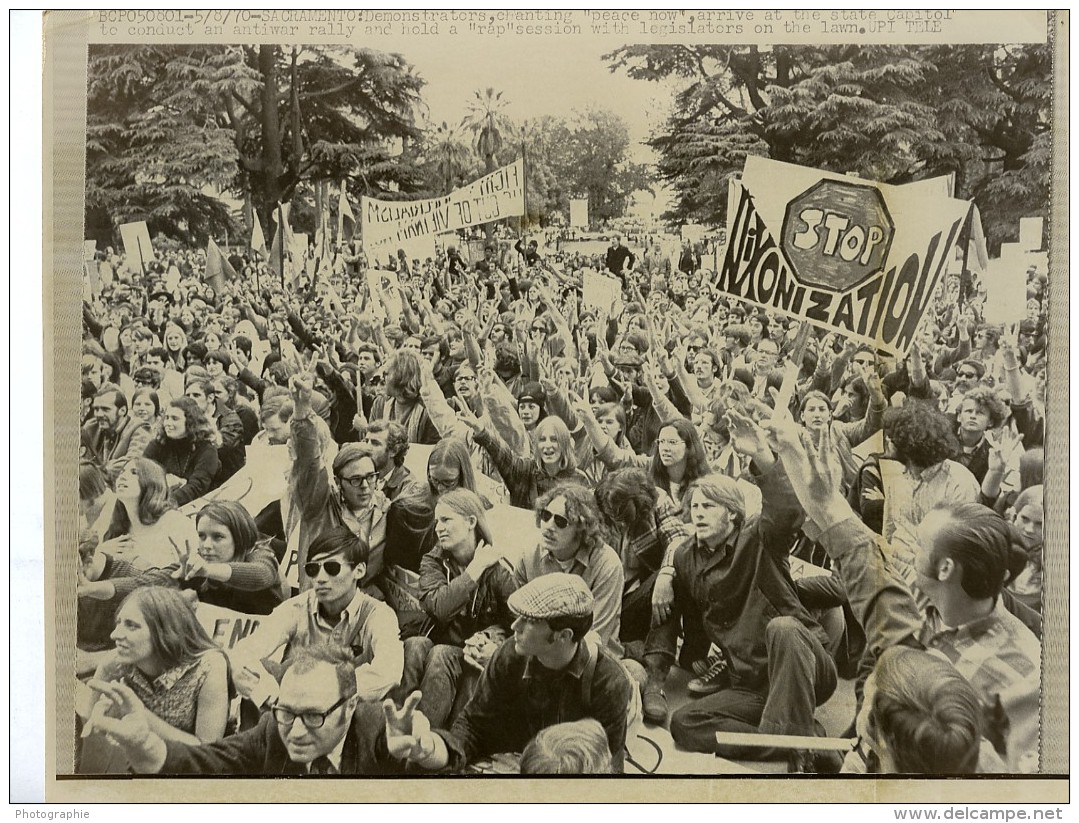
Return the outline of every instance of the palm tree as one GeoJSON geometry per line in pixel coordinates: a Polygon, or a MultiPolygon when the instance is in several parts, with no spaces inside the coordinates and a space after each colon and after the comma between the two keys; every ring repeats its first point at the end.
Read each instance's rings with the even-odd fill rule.
{"type": "Polygon", "coordinates": [[[468,148],[461,142],[460,127],[450,127],[445,121],[435,129],[430,149],[430,156],[440,193],[447,194],[455,188],[461,174],[469,167],[469,157],[468,148]]]}
{"type": "MultiPolygon", "coordinates": [[[[509,101],[503,100],[502,94],[489,87],[485,90],[475,90],[474,99],[468,104],[468,112],[461,125],[472,131],[474,136],[473,147],[476,153],[483,158],[487,174],[496,169],[495,155],[503,148],[504,136],[512,132],[513,126],[503,110],[509,101]]],[[[484,229],[489,242],[493,237],[493,224],[487,224],[484,229]]]]}

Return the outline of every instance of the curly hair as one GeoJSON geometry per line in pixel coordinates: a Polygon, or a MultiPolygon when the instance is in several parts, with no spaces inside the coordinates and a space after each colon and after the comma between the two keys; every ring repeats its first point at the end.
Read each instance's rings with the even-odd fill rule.
{"type": "Polygon", "coordinates": [[[890,408],[885,412],[883,424],[884,433],[893,445],[897,459],[905,465],[923,469],[936,465],[955,454],[959,447],[953,430],[954,424],[951,418],[926,402],[909,398],[903,406],[890,408]]]}
{"type": "Polygon", "coordinates": [[[629,533],[635,532],[653,516],[658,499],[658,491],[644,470],[636,467],[626,467],[605,474],[596,486],[594,494],[601,515],[611,528],[629,533]]]}
{"type": "Polygon", "coordinates": [[[370,423],[367,430],[368,434],[386,433],[386,446],[387,452],[391,457],[395,466],[403,466],[409,447],[408,433],[404,426],[396,421],[388,420],[375,420],[370,423]]]}
{"type": "Polygon", "coordinates": [[[555,499],[561,497],[565,502],[566,516],[577,528],[577,536],[581,548],[587,552],[591,552],[605,545],[605,535],[606,529],[597,506],[595,498],[591,490],[582,484],[570,481],[557,484],[537,500],[535,506],[535,518],[537,529],[540,524],[540,513],[555,499]]]}
{"type": "Polygon", "coordinates": [[[960,408],[968,402],[974,402],[978,410],[985,413],[988,417],[988,428],[996,428],[1003,424],[1009,415],[1009,411],[1006,405],[1000,398],[993,389],[983,386],[979,386],[965,393],[960,408]]]}
{"type": "MultiPolygon", "coordinates": [[[[194,442],[206,442],[214,445],[218,436],[215,427],[206,416],[198,407],[194,400],[186,396],[181,396],[171,401],[170,406],[181,409],[185,416],[185,438],[189,438],[194,442]]],[[[166,443],[169,439],[162,428],[157,435],[158,442],[166,443]]]]}

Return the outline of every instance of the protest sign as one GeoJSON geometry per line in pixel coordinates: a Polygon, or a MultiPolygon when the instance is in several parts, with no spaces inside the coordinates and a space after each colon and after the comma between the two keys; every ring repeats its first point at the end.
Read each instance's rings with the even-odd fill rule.
{"type": "Polygon", "coordinates": [[[364,196],[361,200],[361,227],[366,251],[373,259],[406,247],[407,241],[420,237],[429,238],[439,233],[476,226],[508,217],[524,215],[524,173],[522,161],[518,160],[442,197],[412,201],[386,201],[364,196]]]}
{"type": "Polygon", "coordinates": [[[983,319],[988,323],[1002,325],[1022,322],[1026,317],[1027,289],[1027,271],[1030,266],[1047,265],[1047,253],[1024,251],[1022,239],[1019,243],[1002,243],[1000,257],[989,261],[989,265],[983,275],[983,282],[986,292],[986,300],[983,310],[983,319]]]}
{"type": "Polygon", "coordinates": [[[1044,222],[1042,217],[1028,217],[1019,219],[1019,247],[1023,252],[1036,251],[1042,248],[1043,226],[1044,222]]]}
{"type": "Polygon", "coordinates": [[[591,270],[583,270],[583,294],[582,303],[583,307],[590,307],[605,312],[609,312],[613,304],[621,298],[621,285],[619,281],[591,270]]]}
{"type": "Polygon", "coordinates": [[[246,447],[246,464],[221,486],[198,499],[180,508],[181,513],[193,516],[207,503],[215,501],[238,501],[254,517],[272,503],[279,500],[286,494],[288,487],[288,476],[292,462],[287,445],[271,445],[259,444],[246,447]]]}
{"type": "Polygon", "coordinates": [[[148,263],[155,259],[154,252],[147,225],[144,221],[122,224],[119,228],[126,255],[126,261],[130,269],[134,271],[142,271],[148,263]]]}
{"type": "Polygon", "coordinates": [[[95,257],[97,249],[97,244],[95,240],[84,240],[83,251],[83,261],[92,261],[95,257]]]}
{"type": "Polygon", "coordinates": [[[588,229],[588,198],[576,198],[570,200],[570,226],[574,228],[588,229]]]}
{"type": "Polygon", "coordinates": [[[195,605],[196,618],[213,641],[222,649],[228,651],[258,628],[264,616],[260,615],[249,615],[219,606],[200,602],[195,605]]]}
{"type": "Polygon", "coordinates": [[[936,196],[911,195],[905,188],[879,184],[749,156],[741,182],[733,184],[733,207],[728,215],[728,244],[716,278],[719,292],[800,319],[899,356],[904,356],[945,272],[970,208],[967,202],[936,196]]]}
{"type": "Polygon", "coordinates": [[[399,290],[400,285],[397,273],[393,270],[372,268],[367,270],[368,283],[373,296],[377,293],[379,297],[379,304],[387,314],[388,317],[397,318],[401,316],[403,309],[399,290]]]}

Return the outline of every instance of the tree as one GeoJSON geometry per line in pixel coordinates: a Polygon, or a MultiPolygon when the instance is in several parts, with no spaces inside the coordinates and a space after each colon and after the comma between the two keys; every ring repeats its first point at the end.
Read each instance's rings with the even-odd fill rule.
{"type": "Polygon", "coordinates": [[[450,126],[444,120],[429,136],[423,150],[428,178],[428,187],[434,194],[445,195],[465,182],[465,178],[472,169],[472,156],[469,148],[462,140],[461,130],[459,126],[450,126]]]}
{"type": "MultiPolygon", "coordinates": [[[[91,46],[88,76],[87,180],[87,224],[110,236],[118,222],[146,218],[152,231],[183,238],[187,242],[205,242],[206,236],[235,228],[222,192],[244,199],[245,210],[258,209],[265,227],[276,202],[318,190],[320,181],[348,180],[353,196],[422,189],[424,180],[409,151],[398,151],[420,135],[415,120],[422,81],[402,56],[351,47],[215,46],[91,46]]],[[[298,203],[295,213],[302,218],[311,208],[298,203]]]]}
{"type": "Polygon", "coordinates": [[[1017,230],[1017,217],[1046,212],[1048,192],[1048,141],[1051,100],[1049,49],[1044,46],[868,46],[776,47],[663,45],[624,47],[608,55],[612,71],[625,70],[630,77],[647,80],[675,78],[684,83],[665,128],[650,141],[660,152],[659,174],[676,190],[676,206],[666,217],[681,222],[693,220],[716,225],[725,218],[727,180],[738,175],[749,153],[897,184],[954,172],[959,196],[977,201],[993,247],[1017,230]]]}
{"type": "Polygon", "coordinates": [[[178,237],[189,243],[204,243],[207,236],[236,229],[227,206],[218,195],[233,187],[238,171],[234,132],[219,117],[218,103],[234,91],[249,94],[258,86],[257,76],[245,66],[236,50],[198,46],[91,46],[88,73],[86,147],[86,235],[112,244],[118,224],[146,219],[151,234],[178,237]]]}
{"type": "MultiPolygon", "coordinates": [[[[512,132],[513,125],[503,111],[509,101],[503,100],[502,93],[490,88],[474,91],[474,99],[470,102],[462,125],[472,131],[474,136],[473,149],[483,160],[488,174],[498,167],[494,158],[502,149],[506,135],[512,132]]],[[[489,242],[493,237],[493,224],[485,224],[485,232],[489,242]]]]}

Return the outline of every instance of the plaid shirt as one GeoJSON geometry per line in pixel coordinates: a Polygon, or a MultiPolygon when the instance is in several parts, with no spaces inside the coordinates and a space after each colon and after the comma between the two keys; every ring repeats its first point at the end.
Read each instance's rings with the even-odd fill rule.
{"type": "Polygon", "coordinates": [[[999,598],[991,614],[955,628],[946,626],[933,606],[926,607],[926,619],[919,637],[925,647],[946,657],[973,686],[983,700],[998,697],[1009,721],[1007,737],[1007,762],[1009,774],[1037,772],[1040,731],[1040,643],[1020,619],[1009,612],[999,598]]]}
{"type": "Polygon", "coordinates": [[[983,703],[990,704],[998,697],[1010,723],[1007,737],[1008,771],[1015,774],[1038,771],[1040,668],[1040,646],[1034,634],[999,601],[989,615],[958,627],[947,627],[926,597],[903,584],[886,542],[853,516],[822,533],[810,528],[826,547],[846,587],[850,606],[865,629],[870,651],[876,654],[891,646],[910,644],[911,639],[948,659],[973,686],[983,703]]]}

